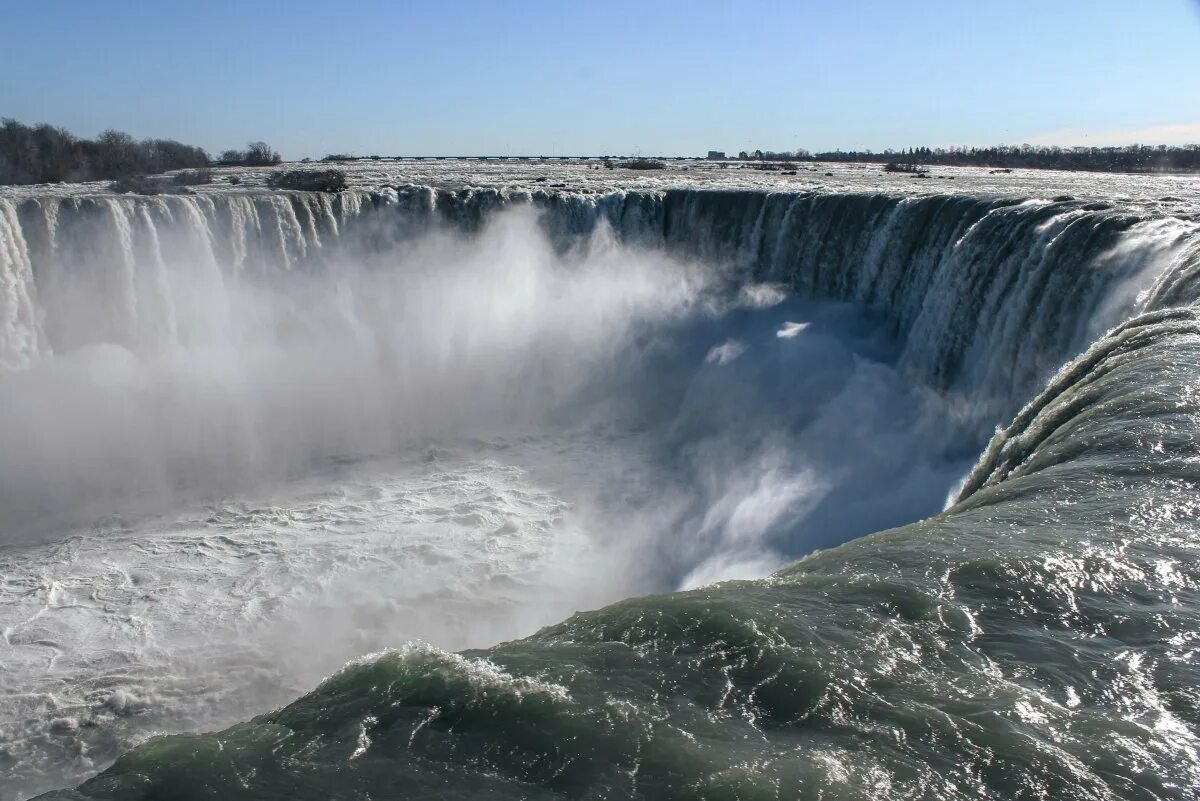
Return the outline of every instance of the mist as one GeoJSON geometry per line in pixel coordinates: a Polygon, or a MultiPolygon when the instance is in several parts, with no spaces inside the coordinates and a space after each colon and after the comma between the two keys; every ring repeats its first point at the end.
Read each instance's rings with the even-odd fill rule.
{"type": "Polygon", "coordinates": [[[87,224],[58,232],[57,259],[37,274],[40,355],[29,368],[0,374],[0,536],[14,549],[2,566],[16,584],[47,583],[64,615],[15,610],[33,620],[13,629],[14,669],[48,683],[12,712],[35,787],[62,783],[62,764],[85,776],[150,731],[216,727],[285,702],[356,656],[419,638],[449,650],[487,646],[624,597],[765,575],[808,552],[934,513],[970,463],[948,445],[955,406],[896,367],[901,348],[880,321],[847,303],[806,301],[713,264],[620,242],[604,221],[574,241],[551,236],[535,208],[521,204],[488,215],[476,231],[434,225],[403,237],[347,228],[316,252],[228,253],[198,233],[198,219],[116,203],[87,224]],[[53,642],[73,642],[47,673],[38,668],[53,642]],[[90,665],[139,665],[107,679],[90,665]],[[71,735],[45,741],[46,725],[71,735]]]}
{"type": "Polygon", "coordinates": [[[225,498],[262,495],[340,464],[397,458],[436,445],[479,449],[507,440],[526,443],[515,462],[569,501],[619,561],[628,583],[610,592],[651,591],[766,573],[811,550],[930,513],[967,465],[945,454],[940,422],[953,415],[945,400],[896,371],[899,347],[870,316],[845,304],[790,299],[783,288],[739,280],[717,265],[681,260],[654,249],[621,244],[605,222],[567,246],[551,239],[533,207],[518,205],[490,215],[475,233],[437,225],[381,246],[377,230],[345,233],[314,262],[282,248],[274,256],[225,265],[191,220],[116,203],[55,245],[62,258],[42,273],[37,290],[47,355],[30,369],[0,374],[6,413],[0,421],[0,528],[7,543],[43,542],[109,518],[126,522],[225,498]],[[528,444],[556,438],[596,451],[576,474],[528,444]],[[104,226],[115,222],[120,237],[104,236],[104,226]]]}
{"type": "Polygon", "coordinates": [[[615,368],[614,359],[645,326],[678,317],[697,303],[705,281],[703,273],[657,254],[623,252],[602,232],[575,252],[558,255],[539,231],[530,209],[502,214],[475,238],[436,232],[363,264],[334,257],[321,272],[280,271],[259,275],[225,273],[185,246],[162,258],[151,285],[144,264],[120,286],[111,286],[121,271],[80,264],[63,280],[40,287],[48,337],[61,347],[31,370],[0,375],[6,413],[0,421],[0,527],[9,541],[107,513],[163,508],[185,499],[251,489],[261,483],[307,472],[329,458],[392,453],[404,441],[446,434],[467,437],[540,425],[566,410],[580,411],[584,388],[603,385],[615,368]]]}

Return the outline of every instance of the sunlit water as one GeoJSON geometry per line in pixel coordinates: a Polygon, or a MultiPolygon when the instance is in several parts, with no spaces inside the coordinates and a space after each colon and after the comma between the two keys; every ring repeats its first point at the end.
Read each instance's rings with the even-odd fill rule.
{"type": "Polygon", "coordinates": [[[153,733],[218,729],[292,702],[348,660],[385,649],[284,710],[213,739],[156,741],[86,787],[88,797],[389,797],[399,783],[413,796],[768,798],[1049,794],[1053,797],[1186,797],[1197,776],[1193,667],[1190,434],[1194,324],[1188,315],[1152,319],[1084,361],[997,439],[967,480],[995,425],[1006,425],[1062,364],[1131,314],[1190,303],[1198,250],[1195,221],[1153,205],[971,195],[625,191],[599,196],[386,189],[375,187],[337,197],[212,193],[190,199],[3,199],[5,272],[0,483],[1,793],[16,798],[83,780],[153,733]],[[929,522],[818,554],[772,578],[625,603],[488,652],[448,653],[493,645],[622,598],[766,576],[808,553],[936,514],[966,479],[965,500],[929,522]]]}

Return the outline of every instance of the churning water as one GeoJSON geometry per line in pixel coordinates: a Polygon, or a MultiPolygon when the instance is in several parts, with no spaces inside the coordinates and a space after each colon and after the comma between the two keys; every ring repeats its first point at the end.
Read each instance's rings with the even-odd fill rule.
{"type": "Polygon", "coordinates": [[[1041,798],[1193,798],[1200,783],[1196,446],[1200,391],[1200,317],[1191,310],[1200,262],[1200,227],[1193,217],[1136,204],[1006,194],[725,190],[542,191],[391,186],[330,196],[250,191],[149,198],[39,193],[0,199],[0,798],[17,798],[87,780],[61,798],[1041,798]]]}

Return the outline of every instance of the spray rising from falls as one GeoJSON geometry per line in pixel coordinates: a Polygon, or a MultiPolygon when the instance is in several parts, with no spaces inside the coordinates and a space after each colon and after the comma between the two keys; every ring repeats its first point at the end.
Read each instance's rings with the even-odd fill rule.
{"type": "Polygon", "coordinates": [[[1028,429],[1004,435],[1041,440],[1025,457],[1030,468],[981,487],[940,516],[805,559],[773,578],[626,602],[548,628],[525,640],[458,656],[415,645],[352,663],[294,704],[216,735],[174,737],[146,744],[64,799],[279,797],[376,797],[403,786],[406,797],[841,798],[1045,797],[1080,799],[1189,797],[1200,781],[1197,668],[1190,656],[1200,626],[1194,509],[1197,405],[1193,386],[1200,363],[1200,321],[1192,310],[1137,319],[1101,341],[1035,402],[1028,429]]]}
{"type": "Polygon", "coordinates": [[[780,282],[804,297],[849,301],[880,312],[896,332],[911,340],[905,358],[925,379],[943,387],[966,378],[976,384],[995,378],[980,363],[999,371],[1017,370],[1016,402],[1060,362],[1133,308],[1131,293],[1164,276],[1149,305],[1175,305],[1190,298],[1198,259],[1195,222],[1069,199],[1049,201],[947,195],[910,197],[682,190],[597,196],[484,190],[443,191],[411,187],[380,192],[237,194],[200,196],[47,198],[0,201],[4,222],[5,336],[0,345],[7,364],[30,364],[41,354],[103,340],[141,349],[209,337],[225,323],[218,310],[186,307],[192,285],[220,287],[230,276],[329,271],[338,262],[329,253],[369,256],[441,224],[460,232],[477,232],[495,210],[528,204],[544,212],[541,224],[557,247],[565,249],[606,221],[626,244],[665,249],[676,256],[735,267],[742,278],[780,282]],[[34,282],[30,253],[40,266],[34,282]]]}
{"type": "MultiPolygon", "coordinates": [[[[1126,755],[1141,749],[1177,766],[1158,774],[1162,782],[1184,782],[1194,727],[1188,700],[1136,701],[1175,736],[1117,731],[1116,700],[1072,673],[1061,686],[1008,674],[1006,664],[1037,664],[1061,682],[1076,636],[1017,655],[1013,644],[1028,639],[1030,597],[1086,606],[1078,593],[1106,570],[1124,576],[1104,584],[1112,599],[1160,585],[1158,575],[1132,579],[1111,525],[1092,539],[1069,584],[1039,571],[1080,545],[1058,511],[1068,497],[1087,507],[1094,526],[1182,491],[1184,477],[1117,486],[1141,397],[1113,406],[1155,364],[1183,360],[1137,392],[1187,399],[1189,318],[1149,316],[1104,340],[1104,330],[1142,312],[1191,303],[1200,251],[1196,222],[1101,203],[948,196],[672,191],[602,195],[409,187],[334,195],[252,194],[0,199],[0,519],[6,540],[28,545],[6,556],[8,663],[21,666],[0,690],[21,703],[6,722],[6,783],[17,796],[89,776],[150,731],[222,726],[290,700],[349,657],[419,636],[453,650],[521,636],[577,610],[631,595],[757,577],[815,549],[936,514],[998,424],[1008,421],[1067,358],[1094,348],[997,437],[947,513],[898,532],[811,557],[778,578],[629,603],[551,628],[531,640],[451,657],[433,646],[409,647],[351,668],[285,710],[221,736],[150,744],[86,787],[89,797],[379,794],[400,775],[416,794],[713,797],[795,793],[820,783],[838,797],[935,795],[962,786],[1009,796],[1022,787],[1071,787],[1079,796],[1136,795],[1126,755]],[[1069,441],[1060,486],[1022,475],[1057,447],[1045,437],[1069,441]],[[1113,767],[1063,728],[1082,724],[1112,733],[1113,767]],[[932,700],[956,686],[960,710],[935,714],[932,700]],[[203,787],[181,779],[210,759],[203,787]],[[236,791],[220,775],[257,777],[236,791]]],[[[1090,611],[1055,623],[1067,632],[1091,632],[1110,626],[1090,611]]],[[[1174,556],[1163,575],[1179,597],[1195,585],[1174,556]]],[[[1154,684],[1143,655],[1128,680],[1154,684]]]]}
{"type": "MultiPolygon", "coordinates": [[[[734,415],[724,394],[746,382],[777,397],[769,418],[726,438],[756,440],[741,457],[751,476],[773,476],[715,504],[725,510],[699,526],[717,540],[759,566],[933,511],[927,489],[899,515],[830,520],[828,510],[862,473],[830,479],[837,465],[805,470],[787,456],[795,437],[769,442],[753,430],[808,429],[814,406],[847,410],[822,430],[856,428],[883,435],[879,424],[856,425],[849,413],[879,418],[923,403],[905,397],[928,387],[940,396],[935,417],[952,430],[922,448],[932,474],[964,469],[992,426],[1008,418],[1056,367],[1114,323],[1140,309],[1176,304],[1188,292],[1199,257],[1195,222],[1074,200],[698,191],[594,195],[407,187],[376,192],[228,194],[154,197],[86,197],[2,200],[6,281],[0,360],[24,368],[1,376],[11,411],[0,424],[0,443],[11,456],[0,475],[0,510],[10,540],[57,534],[58,528],[138,505],[167,508],[186,498],[239,491],[263,477],[302,474],[325,460],[392,452],[400,441],[453,431],[470,436],[584,420],[581,408],[625,404],[624,417],[685,414],[690,432],[715,403],[734,421],[757,407],[751,396],[734,415]],[[845,319],[805,328],[803,337],[772,337],[814,310],[779,307],[783,297],[849,304],[877,321],[876,330],[900,343],[896,354],[866,342],[845,319]],[[810,361],[823,333],[861,357],[852,376],[810,361]],[[743,536],[733,518],[763,520],[762,509],[738,506],[754,495],[794,498],[743,536]],[[799,535],[788,507],[805,505],[823,521],[799,535]],[[778,517],[792,530],[791,542],[758,547],[778,517]],[[724,355],[697,372],[697,351],[724,355]],[[883,393],[890,401],[862,409],[862,399],[883,393]],[[745,348],[750,331],[773,347],[745,348]],[[503,209],[525,217],[493,225],[503,209]],[[762,314],[729,315],[735,308],[766,309],[762,314]]],[[[703,463],[731,449],[679,435],[703,463]]],[[[711,497],[725,478],[745,470],[695,470],[711,497]]],[[[686,573],[705,559],[703,545],[667,570],[686,573]]],[[[917,440],[936,439],[919,423],[932,415],[908,411],[917,440]]],[[[708,429],[729,433],[724,420],[708,420],[708,429]]]]}

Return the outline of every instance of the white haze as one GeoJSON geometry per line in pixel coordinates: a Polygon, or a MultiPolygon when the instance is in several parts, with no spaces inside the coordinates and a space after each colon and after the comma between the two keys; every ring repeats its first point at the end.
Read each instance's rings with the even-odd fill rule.
{"type": "Polygon", "coordinates": [[[317,273],[227,276],[202,264],[170,263],[166,293],[133,293],[127,303],[141,306],[138,327],[125,325],[121,345],[88,337],[117,329],[93,282],[62,280],[42,291],[41,302],[55,313],[46,324],[52,339],[78,344],[30,371],[0,376],[6,412],[0,420],[0,520],[11,541],[31,521],[43,528],[52,515],[129,510],[132,501],[160,506],[186,495],[240,491],[267,479],[302,473],[330,456],[390,453],[406,440],[444,434],[470,436],[543,425],[545,418],[604,380],[640,326],[677,317],[698,301],[703,274],[655,254],[629,255],[600,234],[584,252],[559,257],[537,230],[531,211],[502,215],[476,239],[434,233],[399,251],[378,255],[376,264],[336,263],[317,273]],[[143,322],[156,313],[170,321],[154,327],[143,322]]]}
{"type": "Polygon", "coordinates": [[[476,236],[435,231],[367,256],[331,258],[318,270],[233,271],[199,256],[179,232],[159,231],[161,253],[117,281],[103,270],[52,273],[38,284],[45,335],[56,351],[31,369],[0,374],[0,522],[5,636],[11,651],[0,697],[11,699],[0,729],[19,765],[0,775],[0,799],[92,774],[147,732],[223,725],[284,702],[350,657],[419,636],[445,648],[484,646],[621,597],[765,574],[808,551],[934,512],[973,452],[948,457],[943,401],[893,370],[896,346],[849,306],[788,300],[779,287],[730,285],[718,269],[619,244],[604,226],[571,252],[555,250],[529,208],[498,213],[476,236]]]}

